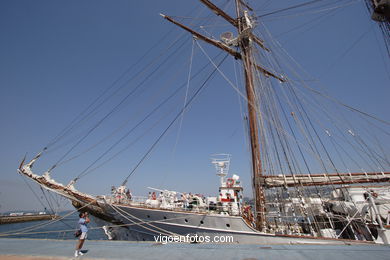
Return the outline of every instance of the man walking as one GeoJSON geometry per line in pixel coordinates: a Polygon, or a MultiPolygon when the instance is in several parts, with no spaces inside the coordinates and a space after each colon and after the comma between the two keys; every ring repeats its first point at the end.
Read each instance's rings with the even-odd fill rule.
{"type": "Polygon", "coordinates": [[[76,246],[75,257],[77,257],[81,255],[83,255],[84,254],[80,251],[83,245],[86,238],[87,238],[87,234],[88,230],[87,225],[90,221],[90,220],[88,217],[88,213],[86,212],[82,212],[78,214],[80,218],[78,222],[79,226],[80,231],[81,229],[81,234],[79,238],[78,242],[76,246]]]}

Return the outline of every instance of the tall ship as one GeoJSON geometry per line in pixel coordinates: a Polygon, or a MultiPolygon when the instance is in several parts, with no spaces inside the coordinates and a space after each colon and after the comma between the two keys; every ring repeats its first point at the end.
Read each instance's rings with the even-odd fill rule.
{"type": "MultiPolygon", "coordinates": [[[[107,112],[97,116],[100,108],[123,88],[110,88],[100,96],[36,156],[30,160],[24,158],[17,171],[46,189],[70,200],[76,209],[89,212],[103,228],[109,239],[122,240],[155,241],[157,236],[196,236],[200,237],[231,236],[234,243],[281,244],[289,243],[332,244],[369,243],[390,244],[390,175],[386,141],[379,141],[374,132],[378,131],[388,138],[390,123],[346,104],[308,85],[306,81],[300,79],[294,68],[285,69],[272,49],[280,47],[277,42],[271,42],[272,37],[260,33],[261,18],[249,4],[242,0],[229,1],[223,8],[208,0],[199,0],[203,5],[235,30],[218,32],[218,37],[191,28],[169,15],[161,14],[162,19],[183,31],[183,37],[191,38],[193,46],[205,57],[205,66],[193,61],[193,55],[188,63],[187,79],[178,88],[161,93],[152,93],[153,97],[147,102],[146,115],[126,131],[122,131],[129,121],[79,154],[73,155],[74,150],[107,121],[128,98],[136,98],[138,91],[147,91],[142,81],[125,95],[107,112]],[[216,75],[220,75],[225,80],[226,86],[236,91],[240,99],[250,158],[253,199],[245,199],[243,193],[242,176],[230,173],[230,164],[234,162],[234,154],[212,154],[216,151],[209,151],[216,175],[205,181],[214,181],[218,187],[213,197],[179,190],[150,187],[148,195],[144,197],[133,195],[128,188],[135,184],[128,181],[146,161],[173,126],[181,124],[183,116],[216,75]],[[85,176],[93,172],[100,162],[110,161],[116,154],[111,154],[136,129],[153,118],[157,124],[160,119],[156,115],[180,90],[186,90],[184,103],[170,114],[169,120],[120,185],[112,187],[109,195],[90,195],[77,189],[76,185],[85,176]],[[108,146],[84,171],[72,174],[70,168],[68,174],[74,176],[67,185],[57,182],[52,175],[57,168],[97,147],[112,136],[122,134],[113,144],[108,146]],[[72,141],[60,158],[41,175],[32,170],[50,151],[58,148],[63,140],[72,141]],[[235,63],[235,75],[228,75],[222,71],[222,67],[229,59],[235,63]],[[370,122],[370,129],[358,127],[348,114],[356,115],[365,122],[370,122]],[[206,45],[219,51],[218,55],[211,57],[206,50],[206,45]],[[74,130],[86,122],[92,123],[74,136],[74,130]],[[158,94],[163,98],[155,105],[150,101],[157,100],[158,94]],[[190,82],[194,82],[195,90],[189,91],[190,82]],[[200,64],[200,69],[196,72],[192,71],[193,67],[200,64]],[[345,114],[335,112],[335,107],[345,111],[345,114]],[[320,104],[319,99],[325,100],[328,106],[320,104]]],[[[384,33],[385,39],[389,32],[389,1],[374,1],[367,1],[367,6],[384,33]]],[[[164,65],[170,66],[165,60],[158,64],[150,63],[150,67],[164,65]]],[[[138,74],[147,79],[152,75],[142,72],[138,74]]],[[[180,48],[176,40],[167,50],[174,47],[180,48]]],[[[220,93],[215,102],[219,102],[224,93],[220,93]]],[[[293,9],[301,6],[293,6],[285,9],[293,9]]],[[[186,178],[184,172],[179,178],[186,178]]],[[[172,73],[168,78],[174,80],[172,73]]],[[[127,150],[126,146],[119,152],[127,150]]]]}

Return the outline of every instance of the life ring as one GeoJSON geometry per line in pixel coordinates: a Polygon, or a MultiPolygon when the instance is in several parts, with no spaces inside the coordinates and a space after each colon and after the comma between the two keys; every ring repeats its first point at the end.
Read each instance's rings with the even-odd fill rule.
{"type": "Polygon", "coordinates": [[[228,178],[226,182],[227,187],[233,187],[235,181],[233,180],[235,179],[229,178],[228,178]]]}

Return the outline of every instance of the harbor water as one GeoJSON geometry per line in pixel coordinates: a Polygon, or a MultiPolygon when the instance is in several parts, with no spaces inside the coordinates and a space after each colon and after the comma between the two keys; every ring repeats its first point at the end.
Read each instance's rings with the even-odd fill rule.
{"type": "MultiPolygon", "coordinates": [[[[0,238],[29,238],[52,239],[75,239],[74,233],[78,227],[78,212],[71,213],[70,211],[62,212],[57,214],[61,216],[61,219],[53,220],[34,221],[10,224],[0,224],[0,238]]],[[[105,235],[103,230],[97,226],[92,216],[89,226],[88,239],[97,240],[106,240],[107,236],[105,235]]]]}

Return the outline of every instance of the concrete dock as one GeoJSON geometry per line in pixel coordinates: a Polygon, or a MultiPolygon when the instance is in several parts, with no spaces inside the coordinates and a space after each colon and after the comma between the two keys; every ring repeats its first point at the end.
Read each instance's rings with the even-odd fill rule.
{"type": "Polygon", "coordinates": [[[59,217],[58,215],[42,214],[36,214],[35,215],[31,215],[11,216],[0,216],[0,224],[8,224],[24,222],[36,221],[47,220],[58,219],[59,217]]]}
{"type": "MultiPolygon", "coordinates": [[[[341,259],[366,260],[371,259],[379,260],[382,259],[390,259],[390,246],[370,245],[344,245],[340,246],[330,245],[258,245],[236,244],[185,244],[175,243],[163,245],[155,243],[146,242],[108,241],[104,240],[100,241],[87,240],[83,248],[85,254],[76,259],[160,259],[164,260],[173,259],[239,259],[247,260],[262,259],[281,259],[285,260],[300,259],[332,260],[341,259]]],[[[75,259],[74,255],[73,257],[76,240],[57,240],[35,239],[16,239],[0,238],[0,259],[11,260],[23,259],[24,260],[47,259],[75,259]]]]}

